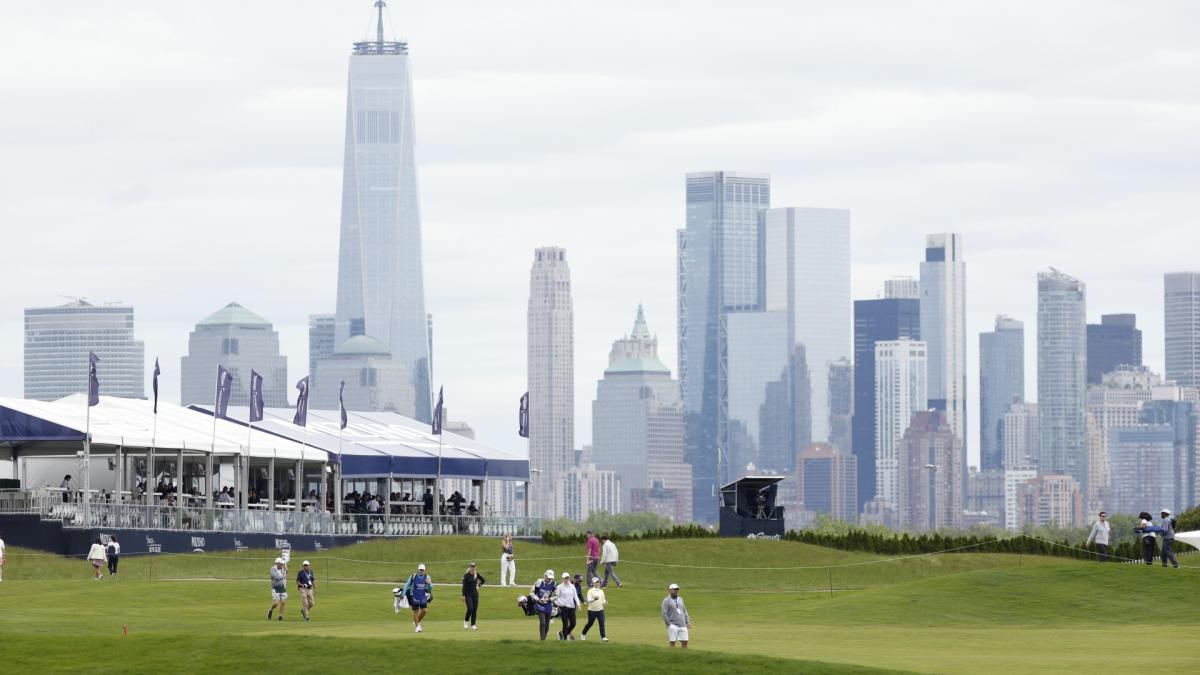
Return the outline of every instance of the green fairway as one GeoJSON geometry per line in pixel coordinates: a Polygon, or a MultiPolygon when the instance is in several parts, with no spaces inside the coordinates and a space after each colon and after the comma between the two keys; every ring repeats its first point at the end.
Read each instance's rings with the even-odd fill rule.
{"type": "MultiPolygon", "coordinates": [[[[876,556],[830,550],[789,542],[732,540],[664,540],[621,545],[623,589],[608,588],[608,644],[599,643],[594,627],[586,643],[537,642],[537,621],[516,608],[516,597],[544,570],[582,572],[582,548],[517,544],[519,588],[497,588],[498,544],[466,537],[367,543],[318,554],[296,552],[289,570],[294,577],[301,555],[313,561],[318,577],[317,607],[311,622],[301,622],[294,591],[285,622],[268,621],[270,551],[184,556],[161,555],[122,559],[120,580],[89,581],[85,562],[11,549],[0,593],[0,645],[17,672],[52,671],[138,672],[167,669],[287,672],[373,667],[404,670],[422,662],[426,673],[511,671],[524,667],[536,672],[652,671],[657,672],[862,672],[862,668],[939,672],[1113,671],[1196,672],[1200,659],[1200,569],[1175,570],[1016,555],[946,554],[883,562],[876,556]],[[438,587],[423,634],[414,634],[408,613],[394,614],[390,587],[402,582],[418,561],[426,562],[438,587]],[[658,608],[669,582],[680,583],[695,625],[688,653],[668,650],[658,608]],[[462,630],[462,602],[456,584],[469,559],[477,559],[490,584],[483,589],[478,632],[462,630]]],[[[1199,564],[1194,555],[1181,562],[1199,564]]]]}

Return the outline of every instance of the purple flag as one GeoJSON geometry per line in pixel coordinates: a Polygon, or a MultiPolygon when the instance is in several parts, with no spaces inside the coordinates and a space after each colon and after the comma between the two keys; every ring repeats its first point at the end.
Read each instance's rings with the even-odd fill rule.
{"type": "Polygon", "coordinates": [[[307,376],[296,382],[296,387],[299,391],[293,423],[299,426],[306,427],[309,390],[309,377],[307,376]]]}
{"type": "Polygon", "coordinates": [[[343,393],[346,381],[342,380],[339,383],[339,398],[340,420],[340,429],[346,429],[348,422],[348,417],[343,398],[343,393]]]}
{"type": "Polygon", "coordinates": [[[219,364],[217,373],[215,391],[214,414],[219,418],[227,418],[227,409],[232,390],[232,377],[228,370],[219,364]]]}
{"type": "Polygon", "coordinates": [[[527,391],[520,397],[519,418],[519,428],[518,432],[520,437],[529,438],[529,422],[528,399],[529,395],[527,391]]]}
{"type": "Polygon", "coordinates": [[[97,365],[99,360],[94,352],[89,352],[88,389],[88,407],[99,405],[99,383],[97,375],[97,365]]]}
{"type": "Polygon", "coordinates": [[[261,421],[263,418],[263,411],[264,407],[262,389],[263,377],[255,371],[251,370],[251,377],[249,415],[249,422],[261,421]]]}
{"type": "Polygon", "coordinates": [[[432,420],[432,433],[439,436],[442,432],[443,420],[443,388],[439,388],[439,394],[432,420]]]}
{"type": "Polygon", "coordinates": [[[154,395],[154,402],[153,409],[155,416],[157,413],[157,407],[159,391],[159,377],[161,372],[157,356],[156,359],[152,376],[152,387],[154,395]]]}

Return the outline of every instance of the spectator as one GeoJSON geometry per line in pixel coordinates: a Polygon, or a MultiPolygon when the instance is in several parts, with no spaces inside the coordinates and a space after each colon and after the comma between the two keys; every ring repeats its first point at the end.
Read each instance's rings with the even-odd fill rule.
{"type": "Polygon", "coordinates": [[[106,559],[106,554],[105,549],[101,542],[101,538],[97,537],[92,545],[88,554],[87,559],[93,567],[94,575],[95,580],[99,581],[102,577],[101,567],[104,563],[106,559]]]}
{"type": "Polygon", "coordinates": [[[597,564],[600,558],[600,541],[592,531],[588,530],[586,534],[586,550],[587,578],[589,579],[598,576],[597,564]]]}
{"type": "Polygon", "coordinates": [[[607,587],[610,577],[616,582],[617,588],[621,588],[622,583],[615,569],[619,561],[619,554],[616,546],[609,535],[604,535],[601,558],[600,562],[604,567],[604,574],[603,587],[607,587]]]}
{"type": "Polygon", "coordinates": [[[476,563],[471,561],[462,581],[462,593],[466,609],[463,627],[465,629],[477,630],[477,613],[479,601],[479,589],[486,581],[477,571],[476,563]]]}
{"type": "Polygon", "coordinates": [[[2,538],[0,538],[0,582],[4,581],[3,580],[3,575],[5,560],[5,544],[2,538]]]}
{"type": "Polygon", "coordinates": [[[59,487],[63,490],[63,502],[66,503],[70,501],[71,482],[72,478],[69,474],[64,476],[64,478],[59,487]]]}
{"type": "Polygon", "coordinates": [[[1140,534],[1142,539],[1142,546],[1144,562],[1147,565],[1153,565],[1154,557],[1156,553],[1156,541],[1154,531],[1147,531],[1153,527],[1152,516],[1146,512],[1141,512],[1139,515],[1140,521],[1139,526],[1134,529],[1135,533],[1140,534]]]}
{"type": "Polygon", "coordinates": [[[434,514],[433,507],[434,498],[433,500],[432,488],[427,488],[425,495],[423,497],[423,504],[422,511],[424,515],[430,515],[434,514]]]}
{"type": "Polygon", "coordinates": [[[1160,525],[1156,527],[1152,526],[1145,529],[1145,532],[1158,533],[1162,535],[1161,554],[1162,567],[1166,568],[1169,560],[1174,568],[1178,569],[1180,566],[1173,552],[1173,547],[1175,536],[1174,526],[1176,522],[1171,517],[1171,512],[1164,508],[1161,512],[1161,516],[1160,525]]]}
{"type": "Polygon", "coordinates": [[[1092,528],[1085,545],[1090,546],[1094,541],[1095,543],[1099,562],[1106,562],[1109,558],[1110,523],[1107,520],[1107,516],[1106,512],[1102,511],[1098,515],[1098,520],[1094,522],[1092,528]]]}
{"type": "Polygon", "coordinates": [[[479,516],[479,511],[473,499],[469,504],[467,508],[467,514],[470,516],[479,516]]]}
{"type": "Polygon", "coordinates": [[[301,610],[304,621],[310,621],[310,613],[315,604],[314,598],[315,584],[315,575],[311,569],[310,562],[306,560],[302,564],[302,568],[298,575],[296,580],[301,600],[301,610]]]}
{"type": "Polygon", "coordinates": [[[115,535],[111,535],[109,543],[106,548],[107,565],[110,577],[115,577],[118,571],[118,565],[120,553],[120,545],[115,535]]]}
{"type": "Polygon", "coordinates": [[[607,642],[605,623],[605,609],[607,602],[604,592],[601,587],[601,578],[593,577],[591,581],[591,588],[588,589],[587,596],[588,619],[581,636],[581,640],[586,640],[586,636],[594,622],[598,622],[602,642],[607,642]]]}
{"type": "Polygon", "coordinates": [[[515,563],[513,542],[511,533],[506,533],[502,539],[501,572],[501,577],[500,586],[516,586],[515,575],[516,566],[515,563]]]}
{"type": "Polygon", "coordinates": [[[667,628],[669,646],[674,648],[676,640],[681,643],[682,648],[688,648],[689,631],[692,626],[689,615],[682,597],[679,596],[679,585],[672,583],[669,587],[669,593],[662,603],[662,617],[667,628]]]}
{"type": "Polygon", "coordinates": [[[286,584],[287,574],[283,558],[277,556],[270,570],[270,579],[272,590],[272,604],[267,615],[267,619],[269,622],[272,618],[274,610],[278,607],[279,611],[278,621],[283,621],[285,608],[287,597],[287,588],[286,584]]]}

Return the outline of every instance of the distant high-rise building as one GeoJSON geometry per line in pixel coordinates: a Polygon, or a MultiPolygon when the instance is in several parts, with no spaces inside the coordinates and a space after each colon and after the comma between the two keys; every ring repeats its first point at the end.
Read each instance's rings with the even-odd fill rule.
{"type": "Polygon", "coordinates": [[[843,358],[829,364],[829,443],[845,453],[852,453],[852,428],[854,409],[854,368],[849,358],[843,358]]]}
{"type": "Polygon", "coordinates": [[[857,459],[859,480],[858,491],[860,507],[876,495],[876,466],[875,462],[877,409],[876,404],[876,371],[875,348],[877,342],[907,338],[914,340],[920,339],[919,299],[913,298],[891,298],[855,301],[853,413],[852,434],[852,450],[857,459]]]}
{"type": "Polygon", "coordinates": [[[928,407],[927,388],[927,350],[925,342],[903,338],[895,341],[880,341],[875,344],[875,363],[876,455],[876,483],[875,496],[895,508],[900,509],[900,445],[904,435],[916,413],[926,411],[928,407]]]}
{"type": "Polygon", "coordinates": [[[1174,481],[1174,434],[1171,425],[1154,424],[1112,429],[1110,437],[1111,443],[1109,448],[1110,464],[1111,503],[1105,507],[1117,514],[1134,514],[1147,509],[1146,504],[1160,504],[1160,507],[1149,507],[1150,512],[1160,508],[1168,508],[1175,512],[1182,506],[1174,481]]]}
{"type": "MultiPolygon", "coordinates": [[[[977,522],[1000,526],[1004,526],[1005,486],[1005,472],[1001,469],[980,470],[970,467],[968,471],[968,480],[965,505],[965,511],[973,514],[977,522]]],[[[964,527],[968,524],[964,520],[964,527]]]]}
{"type": "Polygon", "coordinates": [[[1089,450],[1089,489],[1084,495],[1089,511],[1104,507],[1105,489],[1110,483],[1110,433],[1113,429],[1137,424],[1142,406],[1153,397],[1153,391],[1161,382],[1158,375],[1141,366],[1119,366],[1115,371],[1103,374],[1102,383],[1087,386],[1086,407],[1088,415],[1089,450]]]}
{"type": "Polygon", "coordinates": [[[963,457],[961,441],[954,433],[942,411],[916,411],[898,444],[898,469],[897,511],[900,528],[921,531],[933,531],[961,526],[964,501],[960,463],[963,457]]]}
{"type": "Polygon", "coordinates": [[[1022,322],[1005,316],[996,316],[995,331],[980,334],[980,468],[984,470],[1000,469],[1004,466],[1003,443],[1002,437],[1004,417],[1011,405],[1025,400],[1024,381],[1024,327],[1022,322]]]}
{"type": "Polygon", "coordinates": [[[1002,449],[1003,467],[1006,471],[1035,470],[1040,454],[1040,430],[1037,403],[1014,403],[1003,417],[1002,449]]]}
{"type": "Polygon", "coordinates": [[[849,452],[832,445],[818,442],[810,445],[798,455],[795,469],[797,478],[798,500],[803,503],[806,511],[813,513],[826,513],[834,518],[851,522],[855,521],[858,513],[856,458],[849,452]]]}
{"type": "Polygon", "coordinates": [[[686,461],[693,467],[693,508],[696,519],[703,522],[717,521],[718,481],[726,476],[718,476],[718,447],[726,435],[725,362],[724,316],[731,311],[758,311],[762,300],[758,212],[770,207],[770,180],[768,175],[717,171],[687,174],[686,179],[686,227],[678,231],[678,370],[684,407],[686,461]]]}
{"type": "Polygon", "coordinates": [[[391,358],[386,345],[370,336],[360,335],[339,344],[332,355],[317,361],[313,379],[323,382],[323,386],[311,390],[309,405],[314,409],[337,410],[339,405],[339,382],[346,382],[342,400],[349,411],[387,411],[413,418],[417,406],[408,374],[402,363],[391,358]]]}
{"type": "Polygon", "coordinates": [[[1086,521],[1082,488],[1072,476],[1060,474],[1040,474],[1036,477],[1017,485],[1016,511],[1018,527],[1032,526],[1036,527],[1050,525],[1062,528],[1076,528],[1083,527],[1086,521]]]}
{"type": "Polygon", "coordinates": [[[570,272],[563,248],[545,247],[536,249],[531,272],[527,321],[528,339],[527,371],[529,400],[529,457],[532,474],[530,493],[533,512],[539,517],[556,517],[563,514],[556,511],[555,489],[563,473],[574,465],[574,440],[573,313],[570,272]]]}
{"type": "Polygon", "coordinates": [[[604,377],[598,382],[596,398],[592,405],[593,433],[592,458],[598,469],[614,471],[620,477],[623,491],[621,503],[625,509],[634,508],[633,490],[651,490],[643,495],[642,504],[662,502],[661,508],[674,515],[684,514],[683,521],[690,521],[692,492],[691,469],[683,460],[683,414],[678,385],[657,355],[657,338],[650,333],[640,304],[632,331],[613,343],[604,377]],[[680,501],[681,505],[669,506],[665,503],[674,500],[680,501]]]}
{"type": "MultiPolygon", "coordinates": [[[[424,297],[420,214],[416,171],[414,114],[407,42],[384,39],[383,0],[378,0],[375,40],[355,42],[349,65],[336,313],[335,342],[338,346],[356,336],[368,335],[385,345],[391,358],[403,366],[416,408],[413,417],[429,423],[431,416],[429,337],[424,297]]],[[[316,388],[336,387],[336,381],[316,381],[316,388]]]]}
{"type": "Polygon", "coordinates": [[[1056,270],[1038,274],[1038,316],[1037,329],[1039,422],[1041,437],[1038,470],[1044,474],[1068,474],[1073,476],[1086,495],[1087,488],[1086,381],[1086,289],[1082,282],[1056,270]]]}
{"type": "MultiPolygon", "coordinates": [[[[737,312],[726,315],[726,412],[725,434],[721,449],[723,484],[747,473],[750,464],[759,469],[783,471],[795,466],[792,438],[795,410],[792,406],[793,351],[789,349],[787,312],[771,312],[737,312]]],[[[801,346],[798,356],[803,363],[804,352],[801,346]]]]}
{"type": "Polygon", "coordinates": [[[1164,425],[1171,428],[1173,436],[1172,443],[1173,447],[1172,468],[1170,475],[1170,487],[1175,499],[1167,504],[1175,504],[1174,512],[1195,506],[1200,493],[1197,489],[1198,469],[1200,446],[1200,413],[1196,402],[1197,392],[1193,389],[1185,395],[1188,400],[1179,398],[1182,391],[1173,387],[1174,391],[1157,390],[1155,399],[1144,404],[1139,421],[1141,425],[1164,425]]]}
{"type": "Polygon", "coordinates": [[[222,365],[230,372],[232,380],[230,406],[248,406],[251,370],[263,376],[263,399],[266,407],[287,407],[290,384],[287,377],[287,357],[280,354],[279,336],[270,322],[234,301],[197,323],[189,337],[188,354],[181,358],[181,405],[213,405],[217,368],[222,365]]]}
{"type": "Polygon", "coordinates": [[[1136,328],[1136,316],[1132,314],[1108,314],[1101,317],[1101,324],[1087,324],[1087,383],[1092,384],[1101,384],[1103,374],[1113,371],[1120,365],[1138,366],[1142,365],[1142,332],[1136,328]]]}
{"type": "Polygon", "coordinates": [[[884,298],[891,299],[920,299],[920,285],[917,279],[910,277],[898,277],[890,279],[884,281],[884,298]]]}
{"type": "MultiPolygon", "coordinates": [[[[920,298],[921,340],[927,344],[929,369],[928,378],[930,408],[945,411],[947,423],[961,442],[964,454],[967,448],[966,417],[967,374],[966,365],[966,274],[961,233],[943,233],[927,235],[924,260],[920,266],[920,298]]],[[[962,473],[959,479],[965,489],[966,465],[965,458],[959,465],[962,473]]]]}
{"type": "MultiPolygon", "coordinates": [[[[787,312],[790,344],[804,347],[804,364],[792,364],[795,369],[806,368],[794,376],[796,382],[808,382],[808,390],[796,398],[809,394],[808,405],[798,406],[797,414],[811,423],[810,429],[800,428],[790,445],[796,449],[808,446],[809,439],[828,441],[830,437],[829,366],[838,360],[848,358],[852,352],[852,317],[850,247],[850,211],[839,209],[786,207],[762,211],[763,247],[763,310],[787,312]]],[[[787,467],[794,465],[794,458],[788,457],[787,467]]]]}
{"type": "Polygon", "coordinates": [[[134,339],[134,309],[129,306],[114,304],[96,306],[81,299],[60,306],[28,308],[24,310],[24,397],[31,399],[50,401],[88,390],[89,352],[95,352],[99,359],[97,374],[102,395],[132,398],[145,398],[145,359],[143,342],[134,339]]]}
{"type": "Polygon", "coordinates": [[[1200,272],[1167,273],[1164,277],[1165,358],[1165,379],[1186,387],[1200,388],[1200,272]]]}
{"type": "Polygon", "coordinates": [[[319,360],[332,356],[336,347],[335,332],[336,319],[334,314],[310,314],[309,318],[309,350],[308,373],[311,377],[310,386],[315,387],[315,373],[317,369],[316,365],[319,360]]]}
{"type": "Polygon", "coordinates": [[[584,522],[592,512],[607,513],[620,513],[622,506],[622,491],[620,477],[613,471],[598,470],[593,464],[568,469],[561,474],[553,491],[556,502],[553,508],[559,515],[577,522],[584,522]]]}

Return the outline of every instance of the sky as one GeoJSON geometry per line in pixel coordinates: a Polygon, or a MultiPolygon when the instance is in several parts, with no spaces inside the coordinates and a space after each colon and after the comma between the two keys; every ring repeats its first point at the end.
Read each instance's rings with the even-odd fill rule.
{"type": "MultiPolygon", "coordinates": [[[[629,331],[641,302],[665,363],[676,369],[675,232],[684,225],[684,173],[715,169],[771,173],[773,205],[850,209],[854,298],[877,298],[886,277],[917,274],[926,233],[963,233],[967,271],[970,462],[978,459],[978,337],[1000,312],[1026,321],[1027,396],[1036,400],[1036,273],[1052,265],[1087,282],[1089,321],[1112,312],[1136,312],[1147,365],[1162,372],[1162,273],[1200,268],[1200,4],[1189,2],[730,2],[418,1],[390,2],[390,27],[409,43],[414,78],[427,309],[434,314],[434,381],[445,388],[449,418],[469,422],[484,442],[523,452],[516,430],[516,401],[525,388],[526,314],[533,249],[547,244],[566,247],[574,290],[576,445],[591,442],[591,403],[612,342],[629,331]]],[[[0,396],[22,396],[22,314],[24,307],[62,304],[67,296],[133,304],[148,363],[162,359],[164,399],[179,400],[178,364],[193,324],[233,300],[274,322],[294,381],[307,371],[307,314],[334,310],[347,68],[350,45],[371,32],[372,0],[167,3],[144,0],[66,0],[56,3],[6,3],[0,10],[0,245],[6,265],[0,287],[0,396]]]]}

